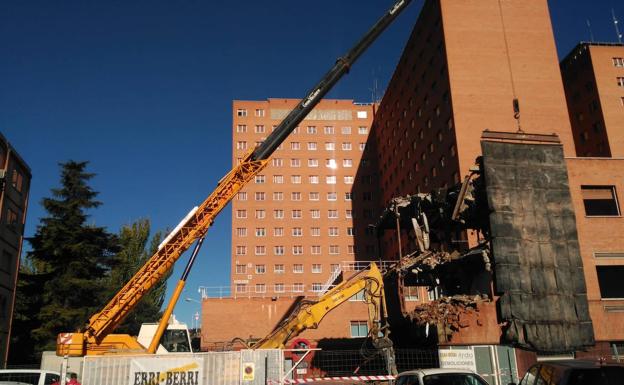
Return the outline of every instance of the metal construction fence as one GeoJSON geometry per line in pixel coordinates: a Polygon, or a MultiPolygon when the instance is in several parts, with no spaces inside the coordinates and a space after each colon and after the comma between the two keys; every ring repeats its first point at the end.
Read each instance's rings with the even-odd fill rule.
{"type": "Polygon", "coordinates": [[[181,353],[163,355],[95,356],[85,357],[81,382],[85,385],[156,385],[161,384],[174,385],[241,385],[263,385],[269,382],[280,382],[283,371],[284,360],[282,350],[243,350],[232,352],[181,353]]]}

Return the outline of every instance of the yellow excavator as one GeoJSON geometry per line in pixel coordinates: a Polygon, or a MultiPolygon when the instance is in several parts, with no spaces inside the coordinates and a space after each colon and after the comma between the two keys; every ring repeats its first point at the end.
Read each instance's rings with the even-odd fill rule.
{"type": "Polygon", "coordinates": [[[394,364],[394,354],[392,341],[388,337],[390,332],[387,320],[387,313],[384,290],[383,276],[375,263],[371,263],[370,267],[366,270],[361,271],[336,286],[316,300],[303,299],[287,318],[280,323],[271,333],[251,346],[252,349],[273,349],[284,348],[287,342],[307,329],[316,329],[324,317],[331,311],[359,293],[363,292],[363,298],[368,307],[368,335],[374,348],[380,352],[387,351],[388,367],[391,374],[396,374],[396,368],[394,364]]]}
{"type": "Polygon", "coordinates": [[[368,306],[368,334],[376,345],[388,344],[389,329],[387,325],[387,315],[383,282],[383,278],[376,264],[372,263],[368,269],[359,272],[347,280],[343,281],[316,300],[303,299],[288,317],[279,324],[270,334],[253,344],[252,349],[271,349],[284,348],[287,342],[307,329],[316,329],[321,321],[329,312],[359,293],[363,292],[365,302],[368,306]]]}
{"type": "Polygon", "coordinates": [[[345,56],[339,58],[333,66],[263,142],[246,154],[243,158],[218,184],[215,190],[199,206],[194,208],[163,241],[156,252],[109,302],[101,311],[93,315],[80,331],[58,334],[56,355],[71,356],[97,355],[136,352],[155,352],[183,289],[187,278],[208,229],[221,211],[253,177],[265,167],[271,155],[348,70],[356,60],[412,0],[398,0],[348,52],[345,56]],[[170,271],[177,260],[195,241],[194,250],[174,291],[149,347],[144,347],[131,335],[111,334],[147,292],[170,271]]]}

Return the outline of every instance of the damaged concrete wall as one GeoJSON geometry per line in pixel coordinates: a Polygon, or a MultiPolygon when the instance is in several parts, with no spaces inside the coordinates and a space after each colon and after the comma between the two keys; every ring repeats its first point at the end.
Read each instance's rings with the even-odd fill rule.
{"type": "Polygon", "coordinates": [[[575,217],[569,189],[568,178],[561,145],[551,144],[535,144],[482,141],[483,159],[490,218],[496,294],[500,295],[499,306],[501,321],[507,322],[503,335],[503,341],[543,352],[573,351],[594,344],[593,328],[589,313],[583,269],[579,248],[575,217]]]}

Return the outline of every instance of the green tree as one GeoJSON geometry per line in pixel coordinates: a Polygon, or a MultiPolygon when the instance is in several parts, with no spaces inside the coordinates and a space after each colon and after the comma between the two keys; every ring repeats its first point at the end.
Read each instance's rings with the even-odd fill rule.
{"type": "MultiPolygon", "coordinates": [[[[117,237],[107,232],[105,228],[86,223],[89,217],[87,211],[98,207],[102,204],[95,199],[98,194],[87,183],[95,175],[85,171],[88,162],[69,161],[61,164],[61,187],[52,189],[52,197],[43,199],[42,204],[48,215],[41,219],[34,236],[28,239],[32,249],[25,256],[24,267],[20,272],[20,279],[23,283],[18,286],[16,313],[16,318],[33,319],[29,329],[19,331],[14,328],[13,349],[27,338],[31,338],[34,350],[32,356],[36,357],[44,350],[55,350],[57,333],[79,330],[93,313],[101,308],[108,290],[109,274],[115,255],[119,250],[117,237]],[[30,297],[34,293],[41,298],[30,297]]],[[[19,359],[14,357],[13,362],[19,359]]]]}
{"type": "MultiPolygon", "coordinates": [[[[141,219],[130,225],[123,226],[119,233],[119,237],[121,249],[115,257],[116,263],[110,274],[109,290],[109,298],[113,297],[118,290],[122,288],[156,251],[162,237],[161,233],[157,232],[149,242],[150,230],[150,221],[146,219],[141,219]]],[[[164,277],[145,295],[124,321],[114,332],[137,335],[142,323],[159,321],[162,313],[160,309],[163,303],[166,289],[166,277],[164,277]]]]}

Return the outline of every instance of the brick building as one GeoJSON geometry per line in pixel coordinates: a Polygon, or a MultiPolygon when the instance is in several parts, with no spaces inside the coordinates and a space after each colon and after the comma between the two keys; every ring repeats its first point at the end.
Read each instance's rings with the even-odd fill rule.
{"type": "Polygon", "coordinates": [[[29,167],[5,138],[0,134],[0,213],[2,220],[2,226],[0,226],[0,351],[3,367],[6,362],[10,337],[16,286],[21,252],[31,176],[29,167]]]}
{"type": "MultiPolygon", "coordinates": [[[[363,228],[354,228],[354,216],[372,218],[374,204],[371,178],[365,178],[368,189],[360,193],[361,204],[357,213],[353,209],[353,185],[358,183],[355,172],[370,165],[370,160],[362,158],[373,117],[374,106],[370,104],[357,104],[350,100],[323,100],[295,130],[272,156],[267,167],[234,198],[232,206],[232,241],[231,290],[228,298],[204,300],[203,323],[223,325],[202,334],[202,344],[206,347],[215,342],[228,341],[235,337],[264,337],[288,311],[297,296],[315,297],[327,288],[337,273],[343,271],[348,277],[357,268],[356,255],[374,256],[374,237],[363,228]],[[354,239],[357,231],[363,253],[357,253],[354,239]],[[234,317],[246,308],[245,318],[234,317]]],[[[271,99],[264,101],[233,101],[233,164],[265,138],[297,103],[295,99],[271,99]]],[[[307,332],[303,335],[316,340],[321,337],[344,338],[366,335],[361,326],[367,321],[367,309],[364,304],[351,302],[332,314],[323,322],[322,331],[307,332]]],[[[211,297],[218,293],[204,293],[211,297]]]]}
{"type": "Polygon", "coordinates": [[[580,43],[560,62],[577,156],[567,159],[572,196],[577,215],[577,224],[587,286],[590,312],[594,327],[596,346],[588,355],[604,355],[621,354],[624,350],[624,293],[621,283],[624,278],[624,243],[616,236],[624,230],[624,221],[621,215],[620,203],[624,186],[622,182],[624,162],[624,135],[621,129],[624,125],[624,44],[580,43]]]}
{"type": "MultiPolygon", "coordinates": [[[[622,292],[615,283],[624,279],[623,241],[613,237],[624,224],[618,204],[617,191],[621,191],[622,121],[624,117],[624,50],[620,44],[581,44],[562,62],[560,71],[546,0],[519,2],[435,0],[426,2],[377,112],[364,157],[375,160],[381,194],[377,205],[384,208],[392,198],[452,185],[459,182],[469,171],[481,153],[480,141],[483,130],[516,132],[519,127],[525,132],[541,134],[556,134],[561,141],[568,169],[570,191],[574,208],[591,316],[597,344],[595,350],[578,355],[603,355],[614,347],[623,350],[624,330],[616,325],[622,325],[622,292]],[[521,118],[515,121],[512,101],[518,98],[521,118]]],[[[510,359],[511,367],[497,369],[522,372],[532,357],[517,349],[505,349],[500,345],[501,331],[496,325],[497,313],[494,305],[484,305],[481,309],[480,326],[470,319],[471,326],[456,333],[451,341],[442,344],[473,348],[477,357],[477,367],[487,367],[510,359]]],[[[381,250],[385,258],[392,259],[416,249],[415,239],[388,233],[383,236],[381,250]]],[[[406,294],[417,303],[430,300],[438,294],[418,286],[406,294]]],[[[465,244],[475,244],[469,233],[465,244]]]]}

